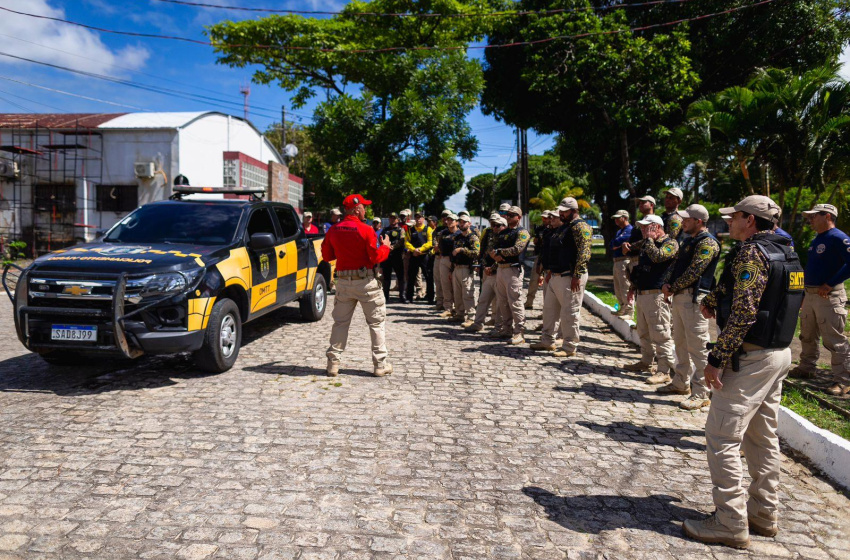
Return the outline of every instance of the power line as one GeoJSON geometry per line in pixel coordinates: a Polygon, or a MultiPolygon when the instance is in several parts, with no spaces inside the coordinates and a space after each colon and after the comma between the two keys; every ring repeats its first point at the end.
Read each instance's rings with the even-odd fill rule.
{"type": "Polygon", "coordinates": [[[371,17],[408,18],[479,18],[536,15],[541,16],[590,11],[604,11],[614,9],[644,7],[665,4],[679,4],[689,2],[694,0],[653,0],[641,3],[625,4],[617,4],[606,6],[591,6],[587,7],[541,10],[510,10],[491,12],[454,13],[410,12],[400,12],[392,13],[370,12],[330,11],[300,10],[215,4],[182,0],[153,0],[163,3],[208,9],[262,13],[314,16],[318,15],[325,16],[371,17]]]}
{"type": "Polygon", "coordinates": [[[62,112],[65,110],[48,104],[43,103],[24,97],[20,96],[4,90],[0,89],[0,93],[14,97],[19,99],[55,110],[62,112]]]}
{"type": "Polygon", "coordinates": [[[27,82],[11,78],[4,76],[0,76],[0,79],[40,89],[52,92],[71,96],[87,100],[106,104],[116,106],[142,111],[146,110],[139,107],[100,99],[72,93],[61,90],[27,82]]]}
{"type": "Polygon", "coordinates": [[[762,0],[755,3],[728,9],[721,11],[668,22],[647,25],[638,27],[550,37],[529,41],[523,41],[501,44],[482,45],[393,47],[354,49],[344,49],[283,45],[217,43],[185,37],[125,31],[108,29],[54,17],[27,13],[0,6],[0,10],[20,15],[63,23],[109,34],[155,39],[173,40],[217,48],[250,48],[268,50],[293,51],[306,51],[345,54],[358,54],[392,52],[425,51],[455,51],[478,50],[524,46],[531,46],[561,40],[585,38],[595,36],[615,35],[631,32],[638,32],[680,25],[685,23],[707,19],[769,4],[778,0],[762,0]]]}

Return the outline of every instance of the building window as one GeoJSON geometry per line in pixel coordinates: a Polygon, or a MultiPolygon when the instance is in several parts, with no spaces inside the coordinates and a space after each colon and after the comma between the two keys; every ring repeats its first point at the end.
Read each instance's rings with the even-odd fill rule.
{"type": "Polygon", "coordinates": [[[96,210],[104,212],[113,212],[120,213],[134,211],[138,206],[138,185],[96,185],[96,192],[97,199],[96,204],[96,210]]]}
{"type": "Polygon", "coordinates": [[[236,188],[239,180],[239,160],[229,160],[225,159],[224,162],[223,187],[228,188],[236,188]]]}
{"type": "Polygon", "coordinates": [[[303,196],[303,185],[298,182],[291,179],[288,179],[288,203],[296,208],[302,208],[303,196]]]}

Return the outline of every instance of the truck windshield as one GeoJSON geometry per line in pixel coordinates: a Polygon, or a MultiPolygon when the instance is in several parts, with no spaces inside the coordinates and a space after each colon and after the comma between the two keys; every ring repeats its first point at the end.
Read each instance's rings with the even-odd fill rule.
{"type": "Polygon", "coordinates": [[[167,243],[201,245],[230,244],[236,232],[242,210],[241,206],[225,204],[203,203],[193,204],[155,204],[142,207],[130,214],[118,223],[103,239],[107,242],[134,243],[167,243]]]}

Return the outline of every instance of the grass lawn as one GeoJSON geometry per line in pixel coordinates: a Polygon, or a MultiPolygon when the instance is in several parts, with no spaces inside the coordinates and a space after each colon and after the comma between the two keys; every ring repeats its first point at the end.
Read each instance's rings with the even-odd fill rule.
{"type": "Polygon", "coordinates": [[[799,414],[820,428],[827,430],[845,439],[850,441],[850,419],[832,410],[825,408],[816,400],[788,384],[784,384],[781,404],[799,414]]]}

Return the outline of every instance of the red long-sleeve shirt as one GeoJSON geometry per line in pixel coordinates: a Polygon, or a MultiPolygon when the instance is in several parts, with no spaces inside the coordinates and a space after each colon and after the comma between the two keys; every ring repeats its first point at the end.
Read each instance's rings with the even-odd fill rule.
{"type": "Polygon", "coordinates": [[[329,229],[322,243],[322,256],[325,261],[337,261],[336,270],[355,270],[366,267],[370,269],[388,258],[390,250],[388,246],[377,247],[377,238],[373,229],[353,215],[349,215],[329,229]]]}

